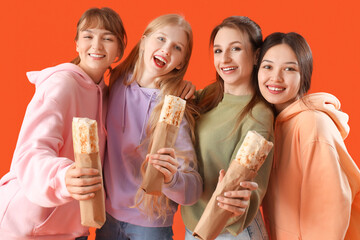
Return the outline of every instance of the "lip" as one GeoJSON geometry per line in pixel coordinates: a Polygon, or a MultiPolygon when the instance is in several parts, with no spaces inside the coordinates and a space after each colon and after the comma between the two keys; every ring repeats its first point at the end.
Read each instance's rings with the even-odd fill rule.
{"type": "Polygon", "coordinates": [[[155,64],[155,66],[160,67],[158,68],[162,68],[165,67],[168,62],[168,60],[164,57],[160,55],[154,55],[153,60],[155,64]]]}
{"type": "Polygon", "coordinates": [[[220,67],[221,71],[225,74],[230,74],[237,70],[239,68],[236,66],[227,66],[223,67],[220,67]]]}
{"type": "Polygon", "coordinates": [[[287,89],[281,86],[275,85],[266,85],[267,88],[270,93],[275,94],[279,94],[285,91],[287,89]]]}
{"type": "Polygon", "coordinates": [[[92,59],[99,60],[105,58],[106,55],[97,53],[90,53],[88,54],[92,59]]]}

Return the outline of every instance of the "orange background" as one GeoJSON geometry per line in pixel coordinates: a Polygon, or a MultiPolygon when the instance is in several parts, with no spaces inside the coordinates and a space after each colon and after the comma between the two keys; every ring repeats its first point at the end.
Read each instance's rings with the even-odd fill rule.
{"type": "MultiPolygon", "coordinates": [[[[3,89],[0,99],[1,119],[0,117],[1,148],[0,177],[4,175],[9,169],[13,152],[26,107],[34,92],[34,86],[27,81],[25,71],[38,70],[72,60],[76,55],[74,40],[77,22],[82,13],[90,7],[110,7],[117,11],[123,20],[128,36],[129,41],[126,55],[140,37],[148,22],[159,15],[169,13],[180,13],[189,21],[193,28],[194,36],[194,50],[186,78],[201,88],[214,79],[211,52],[208,47],[208,40],[212,28],[224,18],[231,15],[245,15],[256,21],[262,27],[264,36],[275,31],[289,32],[294,31],[303,35],[311,46],[314,57],[314,70],[311,92],[325,91],[336,95],[342,103],[342,110],[350,115],[350,134],[345,142],[352,157],[360,166],[360,153],[356,149],[356,139],[360,138],[359,122],[360,118],[357,95],[360,84],[359,49],[360,33],[359,29],[360,19],[358,0],[310,0],[294,1],[276,0],[266,1],[244,0],[222,1],[205,0],[159,1],[139,0],[67,1],[51,1],[47,0],[17,1],[13,0],[2,3],[2,10],[0,15],[1,31],[0,43],[2,47],[0,61],[3,89]]],[[[177,213],[174,227],[175,239],[183,239],[184,228],[180,217],[177,213]]]]}

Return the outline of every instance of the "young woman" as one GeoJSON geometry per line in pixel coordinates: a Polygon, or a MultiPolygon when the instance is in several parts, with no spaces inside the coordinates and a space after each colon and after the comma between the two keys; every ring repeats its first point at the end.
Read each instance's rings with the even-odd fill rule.
{"type": "MultiPolygon", "coordinates": [[[[256,54],[262,43],[262,36],[260,27],[247,17],[234,16],[224,19],[222,23],[213,29],[210,39],[210,44],[213,48],[214,58],[214,64],[216,71],[216,82],[205,88],[198,97],[202,113],[200,118],[197,122],[196,132],[197,140],[197,153],[200,164],[199,168],[204,182],[204,191],[197,203],[191,206],[185,206],[181,208],[183,220],[186,227],[186,239],[195,239],[191,235],[215,189],[218,181],[218,176],[221,169],[227,169],[241,145],[246,134],[250,130],[255,130],[266,138],[272,140],[273,114],[271,108],[262,101],[260,93],[255,88],[256,82],[254,66],[256,62],[256,54]]],[[[218,198],[219,206],[234,213],[234,217],[229,220],[224,230],[216,239],[263,239],[267,238],[259,208],[266,191],[272,162],[272,154],[270,154],[253,182],[244,182],[240,184],[246,189],[239,191],[231,191],[218,198]]]]}
{"type": "Polygon", "coordinates": [[[36,89],[35,94],[28,106],[21,129],[10,170],[0,181],[0,238],[9,240],[14,239],[57,239],[62,240],[85,239],[88,234],[88,228],[82,226],[80,220],[80,212],[78,200],[90,199],[101,186],[101,179],[96,169],[75,169],[72,136],[72,117],[85,117],[97,120],[99,128],[98,132],[101,158],[103,157],[106,137],[105,124],[107,89],[102,76],[114,61],[121,58],[126,44],[126,34],[121,20],[118,14],[109,8],[94,8],[86,11],[80,19],[77,26],[76,49],[79,55],[72,63],[66,63],[37,72],[29,72],[27,75],[31,83],[35,83],[36,89]],[[80,178],[85,175],[91,178],[80,178]]]}
{"type": "Polygon", "coordinates": [[[264,211],[266,222],[269,226],[272,239],[282,240],[303,239],[360,239],[360,173],[358,168],[347,151],[343,139],[349,134],[348,115],[340,111],[340,102],[334,96],[324,93],[319,93],[304,95],[309,91],[313,64],[311,50],[304,38],[296,33],[273,33],[267,37],[261,50],[258,62],[258,81],[261,92],[265,99],[275,107],[277,116],[275,126],[275,157],[268,190],[264,203],[264,211]]]}
{"type": "Polygon", "coordinates": [[[173,216],[179,204],[192,204],[197,201],[202,191],[202,180],[197,170],[197,163],[193,145],[194,137],[193,130],[195,122],[193,115],[193,104],[188,101],[184,118],[181,124],[175,145],[175,149],[169,148],[160,149],[158,153],[148,156],[149,163],[154,165],[164,176],[163,194],[160,198],[151,196],[140,196],[140,202],[136,201],[136,196],[142,180],[141,167],[151,146],[154,129],[159,117],[165,94],[179,95],[178,89],[182,89],[182,80],[186,71],[191,54],[193,41],[191,27],[181,16],[171,14],[161,16],[152,21],[147,27],[141,39],[121,65],[115,69],[110,81],[110,95],[107,121],[108,137],[107,153],[105,157],[104,169],[105,183],[107,194],[106,200],[107,220],[103,227],[96,232],[96,239],[172,239],[173,234],[172,230],[173,216]]]}

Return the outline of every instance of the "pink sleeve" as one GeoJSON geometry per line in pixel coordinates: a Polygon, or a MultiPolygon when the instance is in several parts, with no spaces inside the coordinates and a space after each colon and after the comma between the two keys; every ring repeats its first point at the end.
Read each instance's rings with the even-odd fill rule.
{"type": "MultiPolygon", "coordinates": [[[[69,158],[72,156],[72,143],[65,143],[71,136],[71,128],[65,124],[67,114],[72,114],[66,101],[72,100],[65,100],[59,105],[59,99],[49,98],[45,97],[41,91],[37,91],[32,100],[28,106],[22,125],[12,163],[11,170],[15,173],[24,192],[29,200],[43,207],[53,207],[63,204],[72,200],[65,186],[65,174],[67,169],[74,162],[69,158]],[[61,153],[65,157],[60,157],[61,153]]],[[[56,86],[58,92],[60,86],[56,86]]],[[[46,86],[51,88],[52,86],[46,86]]]]}

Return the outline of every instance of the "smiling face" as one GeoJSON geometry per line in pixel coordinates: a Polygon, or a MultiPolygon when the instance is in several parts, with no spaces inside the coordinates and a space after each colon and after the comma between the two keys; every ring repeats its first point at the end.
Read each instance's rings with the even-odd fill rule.
{"type": "Polygon", "coordinates": [[[170,72],[175,69],[181,69],[184,59],[188,42],[187,36],[185,32],[182,27],[174,25],[167,25],[160,28],[151,34],[147,36],[143,36],[141,44],[141,48],[143,51],[143,55],[144,69],[143,76],[149,77],[154,79],[157,77],[162,76],[170,72]]]}
{"type": "Polygon", "coordinates": [[[298,60],[294,52],[288,44],[278,44],[268,49],[263,58],[259,67],[258,78],[260,91],[264,98],[270,103],[274,105],[278,113],[284,109],[299,98],[299,91],[301,78],[298,60]]]}
{"type": "Polygon", "coordinates": [[[114,61],[119,54],[118,41],[114,34],[107,30],[99,28],[88,28],[90,29],[85,29],[79,32],[79,37],[76,43],[76,50],[79,54],[80,60],[79,67],[83,69],[93,80],[94,82],[98,83],[101,79],[103,75],[108,68],[114,61]]]}
{"type": "Polygon", "coordinates": [[[235,95],[243,95],[252,93],[251,81],[251,77],[255,60],[255,54],[251,47],[251,44],[247,35],[235,28],[224,27],[219,30],[214,39],[213,49],[214,51],[214,65],[217,72],[224,81],[224,88],[225,92],[235,95]]]}

